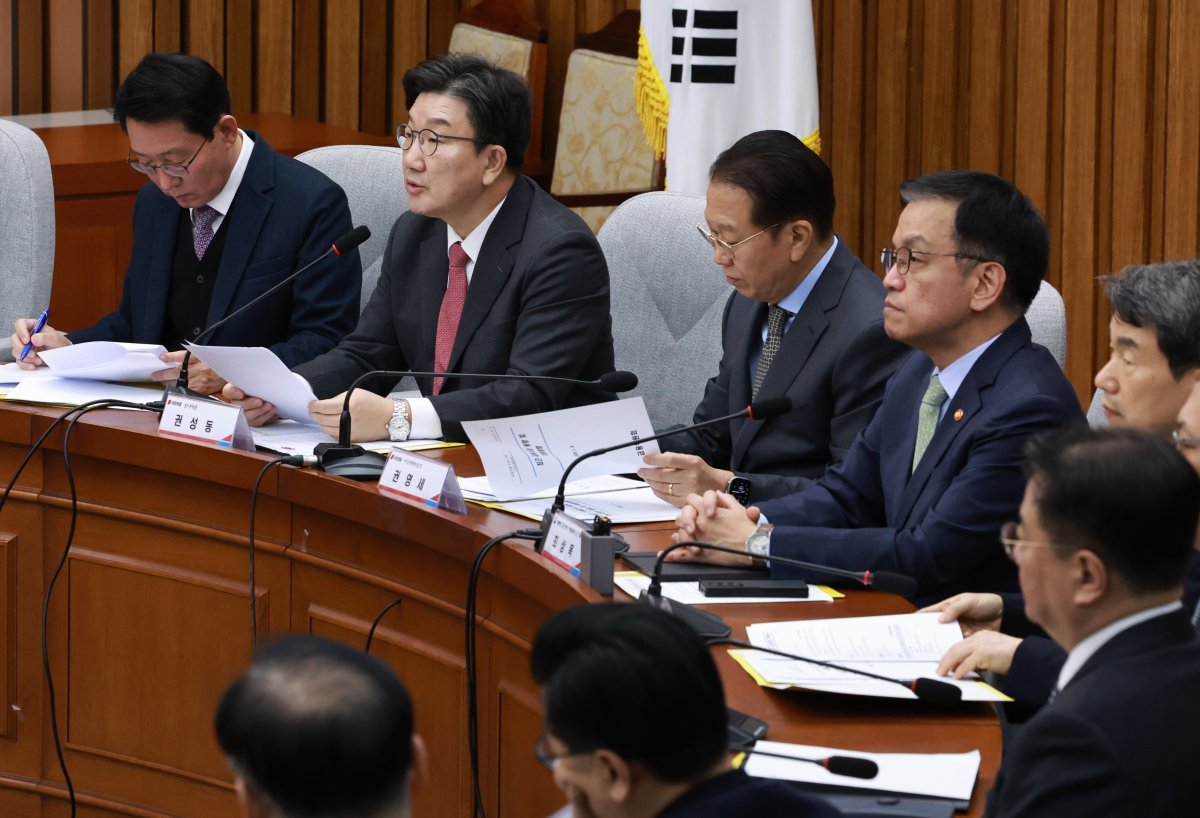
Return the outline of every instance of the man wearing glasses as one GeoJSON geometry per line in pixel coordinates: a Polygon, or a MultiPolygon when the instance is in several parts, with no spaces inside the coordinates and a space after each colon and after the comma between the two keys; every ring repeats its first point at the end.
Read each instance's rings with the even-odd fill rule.
{"type": "MultiPolygon", "coordinates": [[[[806,490],[745,510],[724,492],[690,496],[677,521],[676,541],[699,540],[760,555],[777,554],[850,570],[886,570],[908,575],[918,583],[917,600],[935,601],[955,589],[1015,590],[1015,570],[996,545],[996,534],[1017,509],[1024,486],[1020,451],[1028,435],[1083,417],[1076,395],[1049,351],[1033,343],[1024,314],[1039,288],[1049,256],[1046,226],[1027,198],[1008,181],[983,172],[947,171],[910,179],[901,186],[902,210],[891,247],[882,251],[888,293],[882,314],[887,335],[919,350],[905,360],[889,383],[879,410],[842,461],[806,490]]],[[[725,564],[752,564],[752,557],[731,556],[692,546],[669,556],[725,564]]],[[[791,576],[796,570],[772,565],[772,576],[791,576]]]]}
{"type": "Polygon", "coordinates": [[[1200,512],[1200,478],[1165,438],[1132,429],[1089,430],[1080,426],[1032,439],[1028,451],[1029,477],[1014,537],[1006,543],[1016,564],[1029,618],[1040,625],[1067,652],[1050,702],[1017,733],[1006,750],[985,814],[991,818],[1054,816],[1168,816],[1200,814],[1200,788],[1195,787],[1194,737],[1200,729],[1200,646],[1180,596],[1200,512]]]}
{"type": "MultiPolygon", "coordinates": [[[[380,280],[354,331],[330,352],[294,370],[310,384],[318,399],[308,409],[323,430],[337,438],[344,393],[361,374],[379,369],[498,374],[521,374],[592,380],[614,369],[607,267],[597,241],[584,222],[519,172],[530,134],[531,108],[528,88],[520,77],[475,55],[449,54],[420,64],[403,75],[408,121],[398,128],[409,210],[395,222],[385,251],[380,280]]],[[[527,414],[596,402],[613,396],[596,388],[537,381],[489,381],[421,377],[423,398],[391,399],[364,389],[354,391],[350,404],[353,440],[446,438],[463,439],[462,421],[527,414]]],[[[230,385],[225,395],[242,403],[252,425],[274,418],[274,407],[230,385]]],[[[379,380],[368,387],[384,390],[391,384],[379,380]]]]}
{"type": "Polygon", "coordinates": [[[554,814],[576,818],[727,818],[731,816],[761,816],[765,818],[831,818],[842,813],[784,782],[754,778],[730,766],[728,718],[721,680],[708,648],[691,628],[669,614],[649,606],[599,602],[568,609],[551,616],[537,632],[531,654],[532,676],[543,688],[544,734],[533,750],[569,801],[569,809],[554,814]]]}
{"type": "MultiPolygon", "coordinates": [[[[352,227],[347,201],[342,189],[318,171],[274,151],[258,134],[238,128],[224,79],[209,63],[195,57],[178,54],[149,53],[122,83],[115,98],[114,117],[130,139],[129,166],[151,178],[138,193],[134,209],[132,253],[118,309],[91,326],[64,333],[48,326],[33,335],[34,350],[22,362],[30,368],[41,363],[37,350],[96,340],[163,344],[169,351],[163,360],[178,364],[183,358],[182,345],[328,250],[331,243],[352,227]]],[[[299,365],[330,349],[354,327],[362,285],[358,250],[321,261],[291,283],[203,340],[220,345],[268,347],[289,366],[299,365]]],[[[219,391],[225,383],[203,363],[193,360],[189,368],[189,387],[205,394],[219,391]]],[[[17,359],[36,325],[32,319],[18,319],[11,341],[17,359]]],[[[154,374],[155,380],[174,381],[178,367],[154,374]]]]}
{"type": "MultiPolygon", "coordinates": [[[[1118,274],[1101,278],[1114,313],[1109,324],[1110,358],[1095,377],[1108,423],[1115,428],[1135,428],[1173,441],[1200,468],[1196,439],[1200,417],[1184,410],[1200,375],[1200,260],[1185,260],[1127,267],[1118,274]]],[[[1005,692],[1024,705],[1041,706],[1049,696],[1067,654],[1027,619],[1021,595],[968,593],[949,598],[926,610],[943,612],[942,620],[960,622],[967,637],[943,656],[939,671],[961,678],[971,671],[988,671],[1002,675],[1005,692]]],[[[1196,610],[1200,594],[1200,554],[1194,555],[1183,601],[1190,614],[1196,610]]],[[[1010,716],[1019,717],[1023,711],[1012,710],[1010,716]]]]}
{"type": "Polygon", "coordinates": [[[746,504],[784,495],[806,487],[842,458],[878,408],[888,378],[909,349],[884,334],[881,313],[885,292],[879,281],[835,236],[833,179],[827,165],[798,138],[784,131],[761,131],[743,137],[717,157],[711,168],[704,221],[697,226],[732,289],[722,320],[723,355],[716,375],[709,380],[693,421],[700,422],[737,412],[755,400],[783,395],[792,398],[792,412],[763,422],[744,418],[667,439],[660,454],[649,455],[640,473],[660,498],[679,507],[688,495],[721,489],[746,504]]]}

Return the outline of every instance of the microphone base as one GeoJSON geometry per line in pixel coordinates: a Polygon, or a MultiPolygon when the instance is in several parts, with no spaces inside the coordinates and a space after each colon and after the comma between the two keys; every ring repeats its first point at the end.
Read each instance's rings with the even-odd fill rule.
{"type": "Polygon", "coordinates": [[[652,598],[644,592],[639,598],[639,602],[652,605],[668,612],[684,621],[688,625],[700,636],[705,639],[721,639],[729,637],[732,632],[731,627],[719,616],[692,606],[662,597],[652,598]]]}
{"type": "Polygon", "coordinates": [[[386,456],[366,450],[355,444],[344,445],[331,443],[318,445],[314,452],[318,458],[318,468],[332,475],[358,481],[376,481],[380,478],[387,460],[386,456]]]}

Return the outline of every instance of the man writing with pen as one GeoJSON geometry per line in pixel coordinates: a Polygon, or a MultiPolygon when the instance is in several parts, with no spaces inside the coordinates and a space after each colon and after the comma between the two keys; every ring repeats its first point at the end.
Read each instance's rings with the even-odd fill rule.
{"type": "MultiPolygon", "coordinates": [[[[130,168],[151,177],[138,193],[134,207],[132,252],[119,308],[89,327],[62,332],[41,319],[18,318],[10,340],[13,354],[27,370],[42,364],[39,351],[91,340],[161,344],[169,350],[162,359],[176,365],[154,374],[156,380],[170,382],[178,378],[183,342],[193,341],[209,326],[243,306],[328,249],[330,243],[352,227],[344,191],[321,173],[273,150],[260,135],[239,129],[224,79],[210,64],[198,58],[179,54],[149,54],[125,79],[115,97],[114,117],[130,139],[130,168]]],[[[289,366],[299,365],[332,348],[355,324],[361,287],[361,269],[357,250],[324,260],[204,340],[220,345],[267,346],[289,366]]],[[[205,394],[218,392],[225,383],[202,362],[192,360],[189,387],[205,394]]]]}

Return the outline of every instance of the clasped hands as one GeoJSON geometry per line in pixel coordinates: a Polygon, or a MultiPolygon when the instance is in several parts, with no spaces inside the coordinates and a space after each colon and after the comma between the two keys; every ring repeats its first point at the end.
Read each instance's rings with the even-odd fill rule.
{"type": "MultiPolygon", "coordinates": [[[[743,508],[734,497],[724,492],[710,490],[703,493],[687,495],[676,521],[677,530],[672,534],[672,543],[700,541],[732,549],[745,550],[747,538],[757,529],[760,513],[757,507],[743,508]]],[[[665,561],[700,562],[718,565],[747,566],[752,564],[750,557],[711,550],[698,546],[686,546],[666,554],[665,561]]]]}

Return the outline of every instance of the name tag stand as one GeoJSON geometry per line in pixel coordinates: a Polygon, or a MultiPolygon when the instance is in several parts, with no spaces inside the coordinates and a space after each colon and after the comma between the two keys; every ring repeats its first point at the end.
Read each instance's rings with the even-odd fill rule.
{"type": "Polygon", "coordinates": [[[626,550],[628,545],[623,539],[611,532],[611,522],[606,518],[598,516],[591,527],[560,511],[553,514],[548,521],[541,554],[556,564],[582,580],[599,593],[606,596],[612,596],[614,588],[614,561],[616,553],[626,550]]]}
{"type": "Polygon", "coordinates": [[[399,448],[392,448],[377,485],[382,494],[396,498],[401,497],[460,514],[466,514],[467,507],[453,467],[445,462],[431,459],[399,448]]]}
{"type": "Polygon", "coordinates": [[[220,446],[254,452],[255,448],[250,427],[241,406],[209,398],[200,398],[169,393],[164,396],[164,406],[158,430],[160,434],[191,441],[213,443],[220,446]]]}

